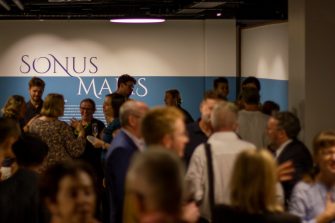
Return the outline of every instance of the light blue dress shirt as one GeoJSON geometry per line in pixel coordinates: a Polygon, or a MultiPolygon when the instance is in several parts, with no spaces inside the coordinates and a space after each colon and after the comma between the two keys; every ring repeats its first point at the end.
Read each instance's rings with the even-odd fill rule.
{"type": "MultiPolygon", "coordinates": [[[[322,183],[318,182],[313,183],[299,182],[295,187],[293,191],[289,205],[289,212],[300,217],[303,223],[316,223],[316,217],[320,215],[325,209],[326,199],[327,193],[331,191],[331,198],[335,203],[335,192],[334,188],[330,191],[325,187],[322,183]]],[[[335,223],[335,218],[334,220],[330,223],[335,223]]]]}

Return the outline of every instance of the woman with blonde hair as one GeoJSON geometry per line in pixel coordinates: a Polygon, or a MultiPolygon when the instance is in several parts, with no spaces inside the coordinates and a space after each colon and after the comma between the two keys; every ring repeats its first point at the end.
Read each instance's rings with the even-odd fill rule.
{"type": "Polygon", "coordinates": [[[215,209],[214,216],[215,221],[219,220],[224,223],[237,222],[278,223],[297,223],[301,220],[297,217],[283,212],[283,208],[276,197],[276,192],[277,174],[275,161],[269,152],[263,149],[259,150],[246,150],[240,153],[235,162],[233,171],[230,183],[231,193],[230,197],[231,201],[230,206],[224,205],[220,206],[215,209]]]}
{"type": "Polygon", "coordinates": [[[80,156],[83,152],[85,148],[85,131],[82,125],[77,125],[78,138],[75,136],[72,129],[68,124],[64,122],[57,119],[64,114],[64,99],[63,95],[54,93],[48,95],[45,99],[43,106],[40,113],[41,116],[32,121],[29,127],[29,132],[35,133],[37,135],[48,145],[49,151],[42,169],[43,170],[47,167],[57,162],[65,160],[71,160],[80,156]]]}
{"type": "Polygon", "coordinates": [[[3,117],[12,119],[18,122],[23,119],[24,116],[26,111],[26,106],[25,101],[23,96],[19,95],[13,95],[9,97],[3,109],[2,108],[3,117]]]}

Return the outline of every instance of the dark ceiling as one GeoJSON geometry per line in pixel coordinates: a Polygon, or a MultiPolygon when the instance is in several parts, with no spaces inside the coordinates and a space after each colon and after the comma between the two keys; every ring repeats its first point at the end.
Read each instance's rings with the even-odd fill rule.
{"type": "Polygon", "coordinates": [[[254,21],[266,21],[287,20],[287,0],[193,0],[146,0],[142,1],[130,0],[0,0],[0,19],[4,20],[9,19],[85,19],[102,20],[114,18],[133,17],[162,17],[166,19],[234,19],[246,23],[254,21]]]}

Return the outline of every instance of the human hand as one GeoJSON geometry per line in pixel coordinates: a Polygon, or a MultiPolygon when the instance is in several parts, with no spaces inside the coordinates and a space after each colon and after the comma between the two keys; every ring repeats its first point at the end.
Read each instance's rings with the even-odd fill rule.
{"type": "Polygon", "coordinates": [[[319,223],[328,223],[334,220],[335,218],[335,202],[332,201],[331,197],[331,193],[327,193],[326,198],[326,202],[324,211],[316,218],[316,222],[319,223]]]}
{"type": "Polygon", "coordinates": [[[295,170],[293,164],[294,163],[290,160],[283,163],[277,167],[277,177],[278,181],[282,182],[285,181],[291,180],[293,176],[292,176],[295,170]]]}
{"type": "Polygon", "coordinates": [[[186,204],[182,207],[182,219],[184,222],[191,223],[195,223],[199,219],[200,215],[199,207],[195,204],[197,203],[193,201],[186,204]]]}

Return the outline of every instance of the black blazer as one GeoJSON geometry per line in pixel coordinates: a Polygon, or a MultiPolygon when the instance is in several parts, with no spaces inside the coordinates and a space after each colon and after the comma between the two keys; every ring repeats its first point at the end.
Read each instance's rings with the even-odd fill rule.
{"type": "Polygon", "coordinates": [[[302,176],[307,173],[311,170],[313,166],[313,162],[311,154],[307,148],[301,141],[297,140],[294,140],[286,146],[280,154],[278,158],[277,159],[278,164],[281,164],[289,160],[291,160],[293,163],[295,171],[293,175],[293,179],[289,181],[282,182],[285,198],[285,203],[287,206],[287,201],[289,200],[294,186],[297,182],[301,180],[302,176]]]}
{"type": "Polygon", "coordinates": [[[218,205],[214,208],[213,219],[212,223],[248,223],[246,222],[255,223],[300,223],[301,219],[298,217],[288,213],[273,213],[255,214],[251,214],[239,211],[238,209],[225,205],[218,205]]]}

